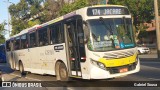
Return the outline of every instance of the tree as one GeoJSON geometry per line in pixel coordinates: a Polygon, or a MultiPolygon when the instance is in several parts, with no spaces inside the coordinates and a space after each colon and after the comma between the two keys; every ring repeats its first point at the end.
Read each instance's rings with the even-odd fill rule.
{"type": "Polygon", "coordinates": [[[76,0],[76,1],[70,4],[68,3],[64,4],[64,6],[60,9],[59,14],[60,16],[68,13],[73,11],[84,7],[89,5],[88,0],[76,0]]]}
{"type": "Polygon", "coordinates": [[[29,20],[31,18],[35,19],[33,20],[40,19],[38,18],[42,15],[43,9],[42,5],[41,4],[45,1],[43,0],[26,0],[27,4],[28,2],[29,13],[28,11],[29,15],[31,16],[26,19],[29,20]]]}
{"type": "Polygon", "coordinates": [[[4,22],[0,24],[0,44],[4,43],[5,42],[5,38],[4,36],[5,32],[4,34],[5,30],[4,27],[6,24],[5,20],[4,22]]]}
{"type": "Polygon", "coordinates": [[[62,3],[60,4],[60,2],[53,0],[46,0],[45,4],[44,2],[44,6],[43,10],[44,16],[43,17],[45,21],[48,21],[53,19],[57,17],[59,12],[60,8],[63,6],[64,3],[65,2],[61,0],[62,3]],[[62,5],[61,7],[60,5],[61,5],[62,5]]]}
{"type": "Polygon", "coordinates": [[[134,19],[134,25],[137,25],[144,22],[150,22],[154,17],[154,12],[153,14],[154,10],[153,6],[154,8],[153,0],[121,0],[123,1],[117,0],[109,0],[109,4],[118,4],[123,5],[128,7],[134,19]]]}
{"type": "Polygon", "coordinates": [[[28,5],[28,3],[24,0],[20,0],[20,2],[19,3],[15,5],[16,4],[13,4],[9,6],[9,10],[11,17],[12,31],[11,35],[17,34],[18,33],[22,30],[28,27],[27,20],[27,18],[30,18],[30,16],[28,12],[30,11],[28,5]]]}
{"type": "Polygon", "coordinates": [[[118,4],[122,5],[127,6],[131,13],[133,18],[133,23],[135,27],[136,30],[135,31],[136,38],[138,37],[139,33],[145,29],[146,29],[146,26],[143,25],[144,22],[150,22],[154,17],[154,4],[153,0],[109,0],[109,2],[107,3],[112,4],[118,4]]]}

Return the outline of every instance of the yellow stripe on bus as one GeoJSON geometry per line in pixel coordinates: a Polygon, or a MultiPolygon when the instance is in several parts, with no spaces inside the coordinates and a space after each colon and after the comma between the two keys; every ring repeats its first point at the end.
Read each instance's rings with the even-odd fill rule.
{"type": "Polygon", "coordinates": [[[105,64],[106,67],[114,67],[121,66],[133,63],[136,61],[137,54],[133,54],[135,55],[129,57],[117,59],[113,59],[109,60],[104,58],[100,58],[99,61],[100,62],[104,64],[105,64]]]}

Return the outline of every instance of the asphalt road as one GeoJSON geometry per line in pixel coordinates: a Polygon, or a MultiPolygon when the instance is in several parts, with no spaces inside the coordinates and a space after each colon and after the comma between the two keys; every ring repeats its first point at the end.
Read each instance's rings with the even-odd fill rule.
{"type": "MultiPolygon", "coordinates": [[[[78,81],[78,85],[82,86],[87,83],[88,84],[89,82],[90,86],[91,87],[58,87],[60,86],[52,87],[34,88],[24,88],[22,89],[25,90],[136,90],[134,89],[143,90],[160,90],[160,87],[141,87],[132,85],[134,86],[132,87],[105,87],[102,84],[102,87],[98,87],[98,83],[101,86],[100,84],[106,83],[114,81],[119,81],[121,82],[117,84],[120,84],[125,85],[124,83],[126,83],[126,86],[131,82],[123,82],[126,81],[134,81],[137,83],[141,83],[141,81],[144,81],[148,83],[153,83],[150,81],[154,81],[154,82],[154,84],[158,84],[158,86],[160,86],[160,64],[160,60],[158,60],[156,54],[148,54],[146,55],[139,55],[140,60],[141,64],[141,68],[140,72],[123,77],[116,78],[112,79],[104,80],[90,80],[92,81],[84,80],[74,79],[74,81],[78,81]],[[158,81],[159,83],[156,83],[155,81],[158,81]]],[[[42,76],[44,75],[30,74],[30,73],[25,76],[21,76],[19,71],[14,71],[12,70],[4,64],[0,64],[0,69],[2,70],[5,81],[55,81],[55,77],[54,76],[46,75],[42,76]]],[[[22,88],[0,88],[0,90],[11,90],[9,89],[14,90],[21,90],[22,88]]],[[[55,86],[52,84],[56,84],[56,82],[47,82],[45,83],[52,85],[50,86],[55,86]]],[[[132,83],[134,84],[136,83],[132,83]]]]}

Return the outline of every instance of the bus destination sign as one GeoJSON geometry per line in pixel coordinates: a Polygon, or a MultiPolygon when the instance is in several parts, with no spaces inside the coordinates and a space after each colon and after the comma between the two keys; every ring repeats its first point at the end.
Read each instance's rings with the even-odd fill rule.
{"type": "Polygon", "coordinates": [[[97,7],[93,8],[88,8],[87,12],[87,16],[99,16],[112,15],[129,15],[129,12],[127,8],[123,7],[97,7]]]}

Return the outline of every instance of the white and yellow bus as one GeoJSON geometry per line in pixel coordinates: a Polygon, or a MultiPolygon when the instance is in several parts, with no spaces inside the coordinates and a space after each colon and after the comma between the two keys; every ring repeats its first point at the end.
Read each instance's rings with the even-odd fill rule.
{"type": "Polygon", "coordinates": [[[138,72],[140,69],[140,63],[138,58],[132,25],[132,19],[131,15],[128,10],[125,6],[115,5],[96,5],[82,8],[60,17],[40,25],[35,26],[21,31],[20,33],[13,36],[6,40],[7,60],[12,69],[19,70],[23,75],[25,72],[29,72],[39,74],[43,74],[56,75],[57,80],[67,80],[71,77],[79,78],[84,79],[103,79],[110,78],[119,77],[138,72]]]}

